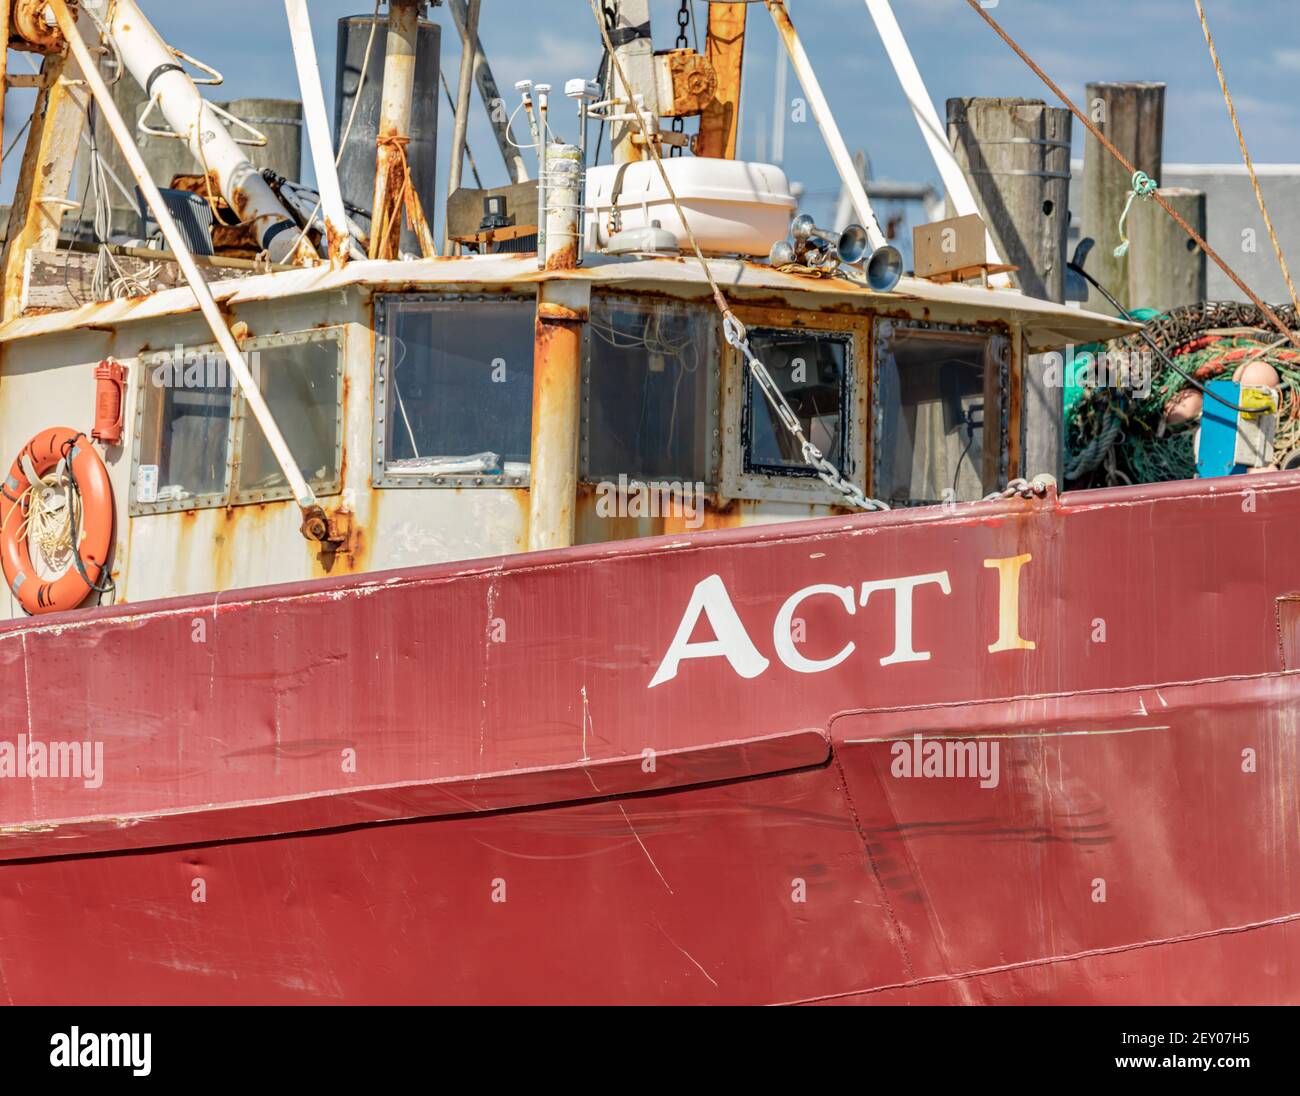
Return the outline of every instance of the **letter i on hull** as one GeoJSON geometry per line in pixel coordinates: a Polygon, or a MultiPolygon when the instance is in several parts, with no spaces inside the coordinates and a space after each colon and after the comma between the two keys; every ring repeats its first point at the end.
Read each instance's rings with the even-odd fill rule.
{"type": "Polygon", "coordinates": [[[997,640],[987,648],[990,653],[1011,650],[1035,650],[1035,642],[1022,638],[1019,630],[1020,575],[1022,569],[1033,557],[1027,553],[1019,556],[984,560],[982,565],[987,569],[997,569],[999,581],[999,628],[997,640]]]}

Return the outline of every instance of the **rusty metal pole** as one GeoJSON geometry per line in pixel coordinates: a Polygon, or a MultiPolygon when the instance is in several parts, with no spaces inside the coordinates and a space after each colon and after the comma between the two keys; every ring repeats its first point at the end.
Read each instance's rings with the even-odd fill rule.
{"type": "Polygon", "coordinates": [[[735,157],[739,122],[740,92],[748,5],[744,3],[714,3],[709,5],[706,39],[706,56],[718,77],[715,99],[702,111],[695,155],[731,159],[735,157]]]}
{"type": "Polygon", "coordinates": [[[555,145],[550,153],[545,270],[559,274],[540,285],[535,331],[530,491],[529,550],[569,547],[574,541],[580,419],[583,325],[589,317],[590,283],[566,278],[564,273],[576,269],[581,244],[578,238],[579,150],[571,145],[555,145]]]}
{"type": "Polygon", "coordinates": [[[79,139],[84,127],[87,97],[74,61],[56,53],[45,56],[39,90],[11,209],[0,267],[2,271],[3,304],[0,308],[0,320],[15,317],[22,308],[27,272],[26,257],[32,251],[58,249],[64,213],[74,206],[67,198],[79,139]]]}
{"type": "MultiPolygon", "coordinates": [[[[369,257],[373,259],[396,259],[399,253],[403,207],[408,203],[393,196],[407,194],[409,168],[406,155],[406,146],[409,138],[421,2],[417,0],[391,0],[390,5],[377,146],[376,170],[369,257]]],[[[427,258],[437,252],[423,215],[413,224],[427,258]]]]}
{"type": "MultiPolygon", "coordinates": [[[[451,159],[447,192],[448,199],[460,188],[468,122],[471,89],[478,39],[480,0],[468,0],[465,29],[462,38],[462,45],[451,148],[451,159]]],[[[444,217],[444,252],[451,255],[453,244],[449,235],[449,228],[444,217]]]]}
{"type": "Polygon", "coordinates": [[[7,47],[10,31],[10,14],[11,0],[0,0],[0,29],[5,37],[6,48],[0,52],[0,166],[3,162],[5,101],[7,97],[8,83],[7,63],[8,51],[7,47]]]}

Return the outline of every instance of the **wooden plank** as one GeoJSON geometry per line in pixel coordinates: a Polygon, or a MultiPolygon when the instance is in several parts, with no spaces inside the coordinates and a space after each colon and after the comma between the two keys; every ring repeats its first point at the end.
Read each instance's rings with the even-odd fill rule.
{"type": "MultiPolygon", "coordinates": [[[[97,256],[94,252],[61,250],[31,250],[26,257],[21,304],[21,313],[72,309],[97,300],[93,285],[97,256]]],[[[115,260],[125,274],[140,280],[140,284],[150,292],[184,286],[186,282],[177,263],[161,257],[155,260],[125,255],[114,255],[115,260]]],[[[259,271],[251,267],[245,269],[211,266],[199,266],[204,279],[209,282],[252,276],[259,271]]]]}
{"type": "Polygon", "coordinates": [[[916,226],[913,230],[914,267],[916,276],[936,280],[942,275],[980,266],[986,261],[985,230],[984,222],[977,213],[916,226]]]}
{"type": "Polygon", "coordinates": [[[45,58],[43,72],[49,73],[49,84],[38,93],[11,212],[1,266],[3,270],[3,320],[18,314],[27,273],[26,256],[29,251],[57,247],[76,150],[85,119],[85,85],[73,82],[81,75],[74,61],[52,55],[45,58]]]}

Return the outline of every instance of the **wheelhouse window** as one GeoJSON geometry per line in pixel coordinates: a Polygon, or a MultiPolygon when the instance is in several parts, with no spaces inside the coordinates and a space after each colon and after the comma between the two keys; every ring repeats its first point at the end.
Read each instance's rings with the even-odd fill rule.
{"type": "Polygon", "coordinates": [[[527,485],[529,474],[531,433],[535,300],[532,296],[460,297],[403,295],[379,298],[377,312],[374,482],[379,487],[527,485]]]}
{"type": "Polygon", "coordinates": [[[997,488],[1005,453],[1000,392],[1005,390],[1009,355],[1008,337],[990,333],[882,321],[877,329],[875,384],[876,429],[874,488],[877,496],[896,506],[974,500],[997,488]]]}
{"type": "Polygon", "coordinates": [[[583,381],[582,477],[589,482],[616,478],[621,474],[638,481],[668,481],[712,484],[716,479],[719,453],[716,404],[718,357],[716,314],[704,306],[597,296],[591,300],[587,357],[583,381]]]}
{"type": "MultiPolygon", "coordinates": [[[[843,465],[849,418],[849,382],[852,366],[853,335],[846,333],[750,328],[748,341],[755,356],[764,364],[777,389],[785,397],[809,441],[837,466],[843,465]]],[[[744,372],[745,400],[742,427],[745,471],[761,474],[811,476],[815,474],[803,457],[800,444],[785,426],[747,367],[744,372]]]]}
{"type": "MultiPolygon", "coordinates": [[[[337,489],[341,451],[341,359],[338,346],[333,340],[308,340],[262,352],[250,363],[258,386],[308,483],[337,489]]],[[[242,443],[233,483],[236,503],[291,496],[289,486],[264,434],[241,399],[242,443]]]]}
{"type": "MultiPolygon", "coordinates": [[[[142,358],[131,498],[131,513],[150,513],[292,498],[292,493],[218,346],[182,347],[142,358]]],[[[246,363],[306,480],[320,496],[340,491],[342,428],[343,328],[337,327],[245,340],[241,347],[246,363]]]]}

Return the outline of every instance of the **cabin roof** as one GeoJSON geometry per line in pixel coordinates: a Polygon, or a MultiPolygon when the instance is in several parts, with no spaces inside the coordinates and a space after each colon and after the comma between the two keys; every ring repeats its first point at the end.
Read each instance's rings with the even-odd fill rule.
{"type": "MultiPolygon", "coordinates": [[[[231,306],[324,293],[356,286],[375,291],[435,291],[442,288],[487,290],[525,286],[551,280],[585,281],[592,285],[687,297],[707,295],[707,285],[697,260],[689,257],[616,259],[603,256],[589,256],[585,265],[573,271],[539,271],[533,254],[505,254],[402,261],[354,261],[337,270],[324,265],[209,283],[217,302],[231,306]]],[[[1023,324],[1031,351],[1044,351],[1066,344],[1108,340],[1137,330],[1138,326],[1118,319],[1029,297],[1015,290],[966,285],[944,285],[905,276],[894,291],[883,295],[844,277],[822,278],[782,272],[764,264],[734,259],[708,259],[710,270],[726,295],[738,303],[775,303],[798,308],[840,307],[885,312],[900,304],[920,302],[933,307],[935,321],[952,323],[1011,322],[1023,324]]],[[[0,327],[0,344],[87,327],[101,328],[195,312],[197,301],[188,286],[156,292],[148,296],[90,303],[74,309],[17,317],[0,327]]]]}

